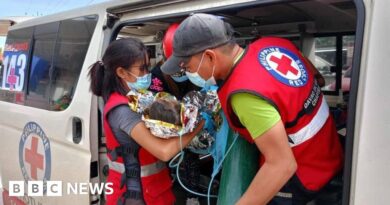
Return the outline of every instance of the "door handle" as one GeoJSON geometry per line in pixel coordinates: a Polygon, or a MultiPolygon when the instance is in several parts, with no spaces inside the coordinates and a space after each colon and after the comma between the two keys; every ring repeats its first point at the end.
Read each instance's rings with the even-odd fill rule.
{"type": "Polygon", "coordinates": [[[72,120],[72,127],[73,141],[75,144],[79,144],[81,142],[82,136],[82,122],[80,118],[76,117],[75,116],[72,120]]]}

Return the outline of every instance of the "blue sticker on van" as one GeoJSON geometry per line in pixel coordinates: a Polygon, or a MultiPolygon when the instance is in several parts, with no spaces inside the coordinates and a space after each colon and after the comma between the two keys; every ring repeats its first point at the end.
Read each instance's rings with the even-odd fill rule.
{"type": "Polygon", "coordinates": [[[25,125],[21,139],[19,145],[19,161],[23,176],[24,176],[25,182],[30,181],[38,180],[43,181],[44,187],[44,193],[46,193],[46,181],[50,180],[51,170],[51,157],[50,142],[48,138],[41,127],[37,123],[33,122],[30,122],[25,125]]]}
{"type": "Polygon", "coordinates": [[[30,45],[29,42],[21,42],[19,43],[6,44],[4,50],[4,57],[3,61],[4,67],[2,75],[2,81],[0,86],[2,90],[18,91],[22,91],[24,86],[25,78],[27,74],[26,73],[28,50],[30,45]]]}

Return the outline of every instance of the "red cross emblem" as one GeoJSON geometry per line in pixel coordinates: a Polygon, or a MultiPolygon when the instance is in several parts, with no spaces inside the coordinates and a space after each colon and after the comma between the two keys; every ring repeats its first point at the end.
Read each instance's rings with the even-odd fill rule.
{"type": "Polygon", "coordinates": [[[31,178],[37,180],[37,170],[39,169],[43,170],[44,162],[44,156],[38,153],[38,138],[34,136],[33,136],[31,140],[31,149],[29,149],[25,148],[25,158],[26,162],[30,164],[31,176],[31,178]]]}
{"type": "Polygon", "coordinates": [[[298,70],[292,66],[291,65],[292,60],[284,55],[283,54],[281,59],[280,59],[274,56],[271,56],[270,61],[274,62],[274,63],[278,64],[276,70],[277,70],[286,76],[288,72],[294,73],[292,74],[297,75],[299,74],[298,70]]]}
{"type": "Polygon", "coordinates": [[[10,73],[7,79],[7,82],[10,86],[10,90],[13,90],[17,82],[19,77],[15,75],[15,68],[11,68],[10,73]]]}

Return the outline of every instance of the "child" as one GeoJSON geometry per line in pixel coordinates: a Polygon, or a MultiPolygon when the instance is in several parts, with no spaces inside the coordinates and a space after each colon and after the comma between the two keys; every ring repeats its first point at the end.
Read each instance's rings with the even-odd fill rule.
{"type": "MultiPolygon", "coordinates": [[[[192,91],[188,93],[182,98],[182,102],[180,102],[174,97],[166,93],[158,93],[154,96],[149,93],[139,94],[136,96],[129,96],[129,105],[143,115],[142,119],[153,135],[163,138],[177,137],[193,130],[201,119],[205,119],[204,131],[201,131],[190,143],[186,148],[195,154],[186,154],[180,166],[180,172],[185,185],[190,189],[197,192],[202,191],[200,184],[200,162],[198,154],[207,154],[211,153],[214,159],[217,152],[214,144],[217,129],[222,123],[221,113],[219,113],[221,107],[217,95],[216,89],[211,89],[207,91],[192,91]]],[[[191,204],[199,204],[197,196],[189,194],[187,201],[194,202],[191,204]]],[[[213,170],[219,162],[219,160],[215,160],[213,170]]]]}
{"type": "Polygon", "coordinates": [[[157,99],[144,111],[144,121],[153,134],[159,137],[166,138],[178,136],[192,131],[197,125],[201,119],[206,119],[205,131],[203,131],[194,138],[188,147],[191,151],[202,154],[206,154],[214,141],[213,135],[216,126],[214,122],[216,121],[213,117],[220,110],[219,102],[216,96],[210,95],[210,93],[195,91],[191,91],[184,96],[181,103],[174,99],[169,99],[163,98],[157,99]]]}
{"type": "Polygon", "coordinates": [[[183,97],[182,102],[177,101],[176,98],[167,93],[157,93],[154,97],[151,92],[147,91],[141,93],[128,93],[129,102],[129,106],[138,113],[142,113],[145,124],[151,131],[153,135],[163,138],[177,137],[192,131],[197,125],[201,119],[206,119],[205,131],[203,131],[195,137],[188,147],[192,151],[202,154],[205,154],[211,146],[214,141],[213,134],[220,121],[217,114],[220,110],[220,106],[217,95],[215,91],[202,92],[198,91],[192,91],[188,93],[183,97]]]}

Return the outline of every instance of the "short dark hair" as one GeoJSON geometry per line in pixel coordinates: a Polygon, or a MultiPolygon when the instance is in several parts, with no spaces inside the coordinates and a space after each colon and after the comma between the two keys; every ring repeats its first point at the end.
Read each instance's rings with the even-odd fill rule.
{"type": "Polygon", "coordinates": [[[148,109],[146,109],[144,114],[148,115],[150,119],[159,120],[165,122],[166,122],[177,125],[181,125],[181,105],[178,101],[161,99],[158,99],[152,103],[148,109]]]}
{"type": "Polygon", "coordinates": [[[233,39],[231,39],[231,40],[224,44],[218,47],[217,49],[219,49],[222,53],[227,54],[231,54],[233,51],[235,45],[237,44],[235,40],[233,39]]]}
{"type": "Polygon", "coordinates": [[[91,90],[95,95],[103,97],[104,101],[107,101],[109,97],[112,93],[117,92],[123,95],[127,95],[127,87],[122,83],[122,79],[116,74],[116,70],[121,67],[128,69],[136,62],[142,60],[146,62],[147,54],[147,50],[144,44],[140,40],[133,38],[125,38],[111,42],[107,48],[103,56],[102,61],[98,61],[93,64],[90,68],[89,75],[91,82],[90,86],[91,90]]]}

